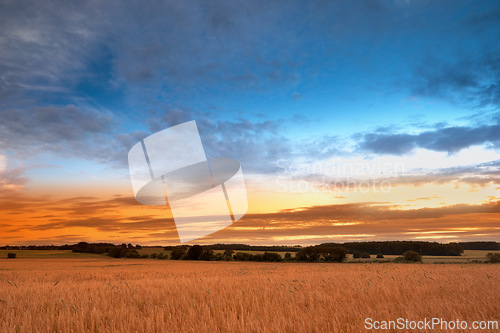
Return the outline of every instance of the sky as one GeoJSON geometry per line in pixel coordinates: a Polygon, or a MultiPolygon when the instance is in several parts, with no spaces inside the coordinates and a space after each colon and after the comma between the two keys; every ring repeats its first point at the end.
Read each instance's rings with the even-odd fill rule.
{"type": "Polygon", "coordinates": [[[126,154],[132,146],[153,133],[195,119],[208,158],[226,157],[238,160],[245,176],[248,200],[248,214],[232,225],[195,243],[298,244],[381,240],[476,241],[500,239],[500,3],[496,1],[360,1],[46,1],[1,1],[0,6],[0,245],[41,244],[63,244],[84,241],[156,245],[179,244],[179,239],[171,212],[166,206],[147,206],[137,203],[132,190],[126,154]]]}

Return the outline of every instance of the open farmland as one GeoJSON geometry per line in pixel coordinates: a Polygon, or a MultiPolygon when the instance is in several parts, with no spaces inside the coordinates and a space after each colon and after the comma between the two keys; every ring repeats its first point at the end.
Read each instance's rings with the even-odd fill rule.
{"type": "Polygon", "coordinates": [[[500,309],[500,265],[476,264],[453,265],[397,264],[338,264],[205,262],[111,259],[102,256],[101,259],[83,258],[79,260],[59,259],[0,260],[0,332],[231,332],[364,332],[364,318],[370,317],[376,320],[395,320],[400,317],[412,320],[420,320],[437,316],[449,320],[497,320],[500,309]]]}

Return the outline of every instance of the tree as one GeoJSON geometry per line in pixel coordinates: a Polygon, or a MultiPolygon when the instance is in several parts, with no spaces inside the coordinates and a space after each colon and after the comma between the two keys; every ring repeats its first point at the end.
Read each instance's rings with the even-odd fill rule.
{"type": "Polygon", "coordinates": [[[132,251],[127,251],[125,255],[126,258],[140,258],[140,254],[135,250],[130,250],[132,251]]]}
{"type": "Polygon", "coordinates": [[[340,247],[336,247],[334,248],[323,248],[323,254],[322,254],[325,261],[330,262],[343,262],[347,257],[348,250],[344,248],[340,247]]]}
{"type": "Polygon", "coordinates": [[[409,250],[409,251],[404,252],[402,256],[405,261],[414,262],[420,262],[422,261],[422,257],[418,252],[409,250]]]}
{"type": "Polygon", "coordinates": [[[368,259],[370,258],[370,254],[366,252],[362,252],[364,253],[361,253],[361,258],[368,259]]]}
{"type": "Polygon", "coordinates": [[[194,246],[190,247],[187,253],[189,259],[192,260],[198,260],[202,254],[203,252],[203,247],[199,245],[192,245],[194,246]]]}
{"type": "Polygon", "coordinates": [[[161,253],[157,255],[157,259],[162,260],[167,260],[169,257],[168,253],[161,253]]]}
{"type": "Polygon", "coordinates": [[[230,259],[228,260],[232,259],[232,257],[234,253],[235,252],[231,249],[226,249],[224,252],[224,256],[228,259],[230,259]]]}
{"type": "Polygon", "coordinates": [[[233,255],[233,259],[236,261],[248,261],[252,260],[254,256],[248,253],[242,252],[238,252],[233,255]]]}
{"type": "Polygon", "coordinates": [[[283,259],[280,254],[273,252],[265,252],[263,255],[262,261],[271,262],[279,262],[283,261],[283,259]]]}
{"type": "Polygon", "coordinates": [[[231,259],[227,257],[222,253],[216,253],[214,259],[216,261],[231,260],[231,259]]]}
{"type": "Polygon", "coordinates": [[[16,253],[8,253],[7,256],[7,258],[16,258],[16,253]]]}
{"type": "Polygon", "coordinates": [[[172,260],[177,260],[182,259],[185,255],[186,257],[186,252],[185,248],[177,248],[172,250],[170,256],[172,260]]]}
{"type": "Polygon", "coordinates": [[[353,253],[353,257],[354,259],[361,258],[361,252],[358,251],[354,251],[353,253]]]}
{"type": "Polygon", "coordinates": [[[347,249],[340,247],[311,246],[310,246],[304,248],[296,253],[296,259],[299,261],[318,262],[316,261],[337,262],[341,262],[345,260],[348,252],[347,249]]]}
{"type": "Polygon", "coordinates": [[[379,259],[384,258],[384,255],[382,253],[378,253],[376,257],[379,259]]]}
{"type": "Polygon", "coordinates": [[[491,263],[500,263],[500,253],[491,253],[491,252],[487,254],[488,261],[491,263]]]}
{"type": "Polygon", "coordinates": [[[122,247],[114,247],[109,251],[108,256],[115,258],[120,258],[124,257],[127,251],[122,247]]]}
{"type": "Polygon", "coordinates": [[[199,258],[199,260],[211,261],[214,260],[215,256],[214,251],[208,248],[205,248],[199,258]]]}
{"type": "Polygon", "coordinates": [[[284,259],[288,261],[289,260],[291,260],[292,256],[291,258],[291,253],[287,252],[288,253],[285,253],[284,259]]]}

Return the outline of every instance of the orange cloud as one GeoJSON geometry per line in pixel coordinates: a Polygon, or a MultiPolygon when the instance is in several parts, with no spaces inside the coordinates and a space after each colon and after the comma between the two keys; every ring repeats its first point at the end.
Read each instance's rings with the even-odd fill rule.
{"type": "MultiPolygon", "coordinates": [[[[307,244],[333,240],[337,241],[398,239],[469,240],[500,240],[499,216],[500,212],[500,200],[481,204],[458,204],[432,208],[409,209],[387,202],[366,202],[302,207],[270,213],[250,213],[232,226],[199,240],[199,243],[238,242],[257,244],[307,244]]],[[[0,208],[3,215],[0,225],[0,243],[8,244],[21,243],[68,243],[83,240],[87,241],[134,242],[144,244],[169,244],[178,243],[177,233],[170,211],[163,206],[144,206],[137,203],[133,197],[119,195],[106,199],[91,197],[78,197],[59,199],[43,196],[37,197],[29,196],[21,192],[4,190],[0,195],[0,208]]]]}

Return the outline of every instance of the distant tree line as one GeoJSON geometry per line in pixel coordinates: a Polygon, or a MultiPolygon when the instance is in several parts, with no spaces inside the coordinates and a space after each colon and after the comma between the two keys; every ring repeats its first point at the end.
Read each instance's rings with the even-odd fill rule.
{"type": "Polygon", "coordinates": [[[345,248],[337,246],[333,247],[329,246],[320,245],[318,246],[312,246],[306,247],[302,249],[296,253],[296,261],[313,262],[343,262],[347,258],[348,250],[345,248]]]}
{"type": "Polygon", "coordinates": [[[478,241],[476,242],[465,242],[449,243],[452,244],[456,244],[460,246],[465,250],[500,250],[500,243],[495,242],[491,241],[478,241]]]}
{"type": "MultiPolygon", "coordinates": [[[[300,245],[290,246],[276,246],[278,245],[270,246],[254,246],[243,244],[223,244],[217,243],[219,244],[208,245],[204,246],[216,251],[224,250],[229,249],[235,251],[265,251],[272,252],[270,251],[279,252],[296,252],[300,251],[302,247],[300,245]]],[[[171,251],[177,248],[181,248],[186,246],[180,245],[176,246],[167,246],[163,248],[167,251],[171,251]]]]}
{"type": "MultiPolygon", "coordinates": [[[[375,241],[371,242],[325,243],[319,245],[306,247],[294,246],[254,246],[243,244],[216,244],[203,246],[204,252],[196,259],[192,259],[197,256],[188,256],[187,251],[192,248],[186,245],[169,246],[164,247],[164,251],[171,251],[171,259],[177,260],[181,259],[198,260],[232,260],[255,261],[272,261],[269,253],[280,252],[296,253],[298,260],[309,261],[317,249],[311,250],[313,248],[344,248],[356,258],[369,258],[370,254],[381,258],[385,255],[400,255],[407,251],[415,251],[422,255],[443,256],[460,256],[464,250],[500,250],[500,243],[491,241],[475,242],[460,242],[445,244],[435,242],[415,241],[375,241]],[[226,251],[238,252],[234,258],[219,252],[226,251]],[[253,251],[266,252],[269,254],[253,254],[237,251],[253,251]]],[[[25,250],[70,250],[77,253],[84,253],[107,254],[113,257],[145,257],[139,254],[137,250],[143,247],[139,245],[125,244],[117,245],[109,243],[93,243],[81,242],[76,244],[59,246],[51,245],[4,246],[0,249],[25,250]]],[[[320,261],[330,260],[330,255],[320,254],[320,261]]],[[[155,254],[163,259],[161,254],[155,254]]],[[[278,260],[275,255],[273,260],[278,260]]],[[[286,260],[292,260],[291,256],[286,260]]]]}
{"type": "MultiPolygon", "coordinates": [[[[194,245],[188,248],[182,247],[174,248],[171,253],[171,259],[176,260],[193,260],[216,261],[229,261],[233,260],[238,261],[247,261],[270,262],[281,262],[283,259],[280,254],[271,252],[266,252],[262,254],[253,254],[245,252],[240,252],[234,253],[233,249],[225,249],[223,253],[221,252],[216,253],[211,246],[206,246],[194,245]]],[[[291,259],[291,254],[288,252],[288,259],[291,259]]]]}
{"type": "Polygon", "coordinates": [[[342,247],[347,249],[349,253],[363,253],[389,255],[400,255],[407,251],[414,251],[419,253],[422,255],[445,256],[460,256],[464,250],[462,246],[456,243],[450,244],[443,244],[435,242],[413,241],[375,241],[373,242],[365,242],[335,243],[324,243],[319,245],[325,247],[342,247]]]}
{"type": "MultiPolygon", "coordinates": [[[[318,245],[325,247],[342,247],[347,249],[349,253],[363,253],[389,255],[400,255],[407,251],[416,251],[423,255],[458,256],[465,250],[500,250],[500,243],[491,241],[475,242],[460,242],[445,244],[441,244],[436,242],[414,241],[376,241],[372,242],[325,243],[318,245]]],[[[6,246],[0,247],[0,249],[25,250],[71,250],[75,252],[96,253],[108,253],[114,247],[120,247],[128,249],[140,249],[140,245],[125,244],[117,245],[109,243],[93,243],[79,242],[81,243],[70,245],[46,245],[6,246]]],[[[223,251],[227,250],[238,251],[287,252],[295,253],[300,251],[305,248],[299,245],[291,246],[253,246],[245,244],[214,244],[203,246],[214,251],[223,251]]],[[[165,251],[172,251],[178,249],[183,249],[187,251],[188,246],[184,245],[163,247],[165,251]]]]}

